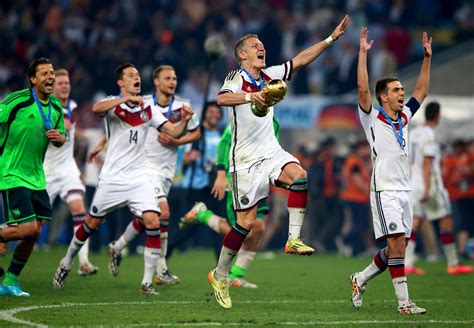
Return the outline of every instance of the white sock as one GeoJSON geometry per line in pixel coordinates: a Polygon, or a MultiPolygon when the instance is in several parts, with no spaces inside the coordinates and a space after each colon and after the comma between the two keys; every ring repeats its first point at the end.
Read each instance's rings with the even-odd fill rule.
{"type": "Polygon", "coordinates": [[[223,246],[220,254],[218,264],[216,270],[216,275],[215,273],[216,278],[220,280],[227,279],[230,269],[233,260],[237,252],[228,248],[224,246],[223,246]]]}
{"type": "Polygon", "coordinates": [[[207,225],[208,225],[211,229],[220,234],[221,233],[219,228],[219,224],[221,219],[219,216],[213,215],[208,219],[207,225]]]}
{"type": "Polygon", "coordinates": [[[167,266],[166,259],[168,244],[168,232],[161,232],[160,236],[161,240],[161,250],[159,258],[159,263],[160,269],[159,274],[160,272],[168,270],[167,266]]]}
{"type": "Polygon", "coordinates": [[[144,254],[144,275],[142,280],[142,284],[148,283],[149,284],[153,283],[152,282],[153,276],[155,272],[157,260],[159,256],[161,250],[157,248],[153,248],[145,247],[144,254]]]}
{"type": "Polygon", "coordinates": [[[241,248],[237,254],[237,259],[236,257],[235,265],[239,266],[239,267],[247,270],[254,259],[256,252],[254,251],[248,251],[241,248]]]}
{"type": "Polygon", "coordinates": [[[416,241],[410,239],[406,248],[405,261],[405,266],[409,268],[413,268],[415,264],[415,255],[416,241]]]}
{"type": "Polygon", "coordinates": [[[395,290],[395,294],[396,294],[399,306],[400,306],[409,299],[407,283],[407,278],[405,277],[400,277],[392,279],[392,282],[395,290]]]}
{"type": "Polygon", "coordinates": [[[114,250],[118,253],[120,253],[129,243],[131,241],[138,236],[141,232],[141,231],[136,230],[136,229],[133,224],[133,219],[127,226],[125,231],[124,232],[115,243],[114,246],[114,250]]]}
{"type": "Polygon", "coordinates": [[[357,279],[360,285],[366,283],[377,276],[378,275],[383,272],[382,270],[381,272],[373,260],[365,269],[358,274],[357,279]]]}
{"type": "Polygon", "coordinates": [[[83,245],[84,245],[85,241],[81,241],[77,238],[75,234],[74,235],[68,247],[65,257],[61,260],[61,264],[68,269],[71,269],[73,262],[74,259],[77,254],[83,245]]]}
{"type": "Polygon", "coordinates": [[[303,224],[306,211],[306,208],[288,208],[289,216],[289,231],[288,240],[294,239],[295,238],[300,237],[301,228],[303,224]]]}
{"type": "Polygon", "coordinates": [[[447,262],[448,266],[456,266],[459,264],[459,260],[456,248],[455,243],[452,243],[448,244],[442,245],[442,249],[443,249],[447,262]]]}

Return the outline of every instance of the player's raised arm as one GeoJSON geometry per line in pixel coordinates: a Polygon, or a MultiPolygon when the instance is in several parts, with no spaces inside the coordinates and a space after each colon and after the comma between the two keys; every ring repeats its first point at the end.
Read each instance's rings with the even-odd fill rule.
{"type": "Polygon", "coordinates": [[[143,99],[141,96],[134,96],[128,95],[130,96],[123,97],[119,97],[100,101],[93,105],[92,110],[94,113],[99,114],[104,114],[110,110],[123,103],[132,103],[141,106],[144,104],[143,99]]]}
{"type": "Polygon", "coordinates": [[[183,105],[182,111],[181,111],[183,119],[177,123],[173,124],[168,121],[160,128],[160,132],[164,132],[172,137],[177,138],[181,136],[184,132],[187,126],[188,122],[192,117],[194,112],[193,111],[191,107],[187,105],[183,105]]]}
{"type": "Polygon", "coordinates": [[[412,96],[417,100],[420,105],[426,97],[428,93],[430,78],[430,68],[432,52],[431,44],[432,42],[432,37],[428,38],[428,34],[426,32],[422,32],[422,39],[424,56],[419,76],[412,96]]]}
{"type": "Polygon", "coordinates": [[[345,15],[344,17],[331,34],[327,39],[323,40],[304,50],[298,54],[292,59],[293,65],[293,70],[298,70],[298,69],[311,63],[325,51],[331,43],[335,41],[344,34],[344,31],[348,24],[350,19],[348,15],[345,15]]]}
{"type": "Polygon", "coordinates": [[[368,30],[366,27],[362,27],[360,34],[360,45],[358,61],[357,72],[358,96],[359,105],[365,113],[370,113],[371,109],[371,96],[369,86],[368,74],[367,65],[367,54],[373,43],[373,40],[368,41],[368,30]]]}

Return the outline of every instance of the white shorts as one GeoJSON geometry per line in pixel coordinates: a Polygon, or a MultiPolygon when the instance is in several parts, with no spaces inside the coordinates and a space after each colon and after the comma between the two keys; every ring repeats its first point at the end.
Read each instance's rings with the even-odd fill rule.
{"type": "Polygon", "coordinates": [[[46,188],[49,195],[51,204],[53,203],[57,196],[58,196],[66,203],[74,199],[80,199],[74,196],[80,195],[81,200],[85,191],[85,187],[80,178],[78,172],[71,172],[70,175],[53,175],[46,176],[46,188]]]}
{"type": "Polygon", "coordinates": [[[423,218],[430,221],[434,221],[445,217],[451,214],[452,211],[447,190],[444,188],[442,189],[434,190],[429,196],[428,201],[421,203],[419,200],[422,196],[423,191],[413,191],[413,208],[414,216],[419,218],[423,218]]]}
{"type": "Polygon", "coordinates": [[[169,194],[172,184],[172,180],[161,175],[157,169],[148,163],[146,166],[146,173],[151,182],[153,186],[159,202],[165,201],[169,194]]]}
{"type": "Polygon", "coordinates": [[[413,213],[411,201],[411,191],[385,191],[375,192],[371,191],[370,197],[374,231],[376,242],[392,236],[402,234],[409,238],[412,230],[413,222],[413,213]]]}
{"type": "Polygon", "coordinates": [[[149,178],[145,176],[141,176],[143,177],[131,179],[128,183],[108,183],[102,180],[99,180],[89,211],[90,215],[96,217],[102,217],[116,209],[127,206],[134,215],[141,218],[144,211],[152,211],[160,213],[159,207],[157,201],[157,196],[151,183],[149,178]]]}
{"type": "Polygon", "coordinates": [[[299,161],[293,156],[282,149],[279,149],[272,157],[263,159],[250,164],[245,167],[231,173],[232,188],[233,194],[233,206],[235,210],[244,210],[252,207],[262,199],[268,197],[269,191],[270,183],[274,184],[280,175],[284,166],[289,163],[294,162],[299,164],[299,161]]]}

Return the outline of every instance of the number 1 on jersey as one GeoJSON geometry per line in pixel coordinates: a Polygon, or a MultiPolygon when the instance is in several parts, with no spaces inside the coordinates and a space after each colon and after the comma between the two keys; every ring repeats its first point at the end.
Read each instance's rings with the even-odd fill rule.
{"type": "Polygon", "coordinates": [[[129,143],[135,142],[133,143],[137,144],[138,138],[138,131],[136,131],[130,130],[130,134],[129,143]]]}

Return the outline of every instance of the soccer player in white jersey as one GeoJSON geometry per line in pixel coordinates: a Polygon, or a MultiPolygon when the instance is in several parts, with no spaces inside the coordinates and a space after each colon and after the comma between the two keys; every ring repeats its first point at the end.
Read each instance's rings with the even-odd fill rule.
{"type": "Polygon", "coordinates": [[[451,207],[449,197],[443,181],[441,169],[441,153],[435,130],[440,120],[440,103],[432,102],[425,107],[425,124],[415,127],[410,133],[410,154],[411,184],[413,191],[413,210],[414,214],[412,234],[407,246],[405,272],[409,274],[423,275],[425,271],[414,266],[415,260],[416,232],[424,219],[439,224],[439,239],[447,261],[447,273],[453,275],[466,274],[473,271],[472,267],[460,264],[455,243],[454,226],[451,214],[451,207]]]}
{"type": "Polygon", "coordinates": [[[256,217],[257,203],[268,196],[270,183],[289,190],[288,208],[289,212],[289,237],[285,247],[285,252],[302,255],[311,255],[315,250],[304,244],[300,237],[300,232],[306,210],[308,185],[306,172],[295,157],[283,150],[275,136],[273,124],[273,108],[266,104],[262,91],[265,84],[273,79],[290,80],[293,72],[312,62],[337,39],[342,36],[350,18],[346,15],[328,38],[299,53],[291,60],[279,65],[266,68],[266,52],[263,44],[254,33],[242,37],[234,47],[234,57],[241,68],[228,74],[218,96],[219,105],[230,107],[230,119],[232,130],[232,142],[229,162],[234,199],[233,206],[237,213],[237,221],[225,236],[217,268],[208,273],[208,280],[213,288],[216,301],[224,308],[229,308],[233,305],[229,296],[227,279],[232,261],[252,227],[256,217]],[[262,117],[255,116],[251,110],[251,102],[260,107],[268,107],[268,113],[262,117]]]}
{"type": "Polygon", "coordinates": [[[424,314],[426,310],[417,306],[409,299],[407,281],[404,266],[406,244],[411,232],[413,220],[413,215],[411,201],[408,154],[408,125],[411,118],[416,112],[427,95],[429,87],[431,55],[431,40],[423,31],[422,40],[424,55],[419,76],[411,98],[406,102],[404,88],[398,78],[385,78],[377,81],[375,88],[376,97],[380,106],[376,108],[372,103],[367,70],[367,54],[373,43],[368,40],[368,30],[365,26],[360,33],[360,46],[357,71],[359,110],[359,114],[362,126],[372,151],[372,160],[373,166],[371,180],[371,189],[370,196],[375,237],[377,241],[386,240],[387,246],[377,253],[370,265],[366,267],[363,271],[352,274],[350,278],[352,286],[352,305],[359,309],[362,305],[362,298],[368,282],[388,268],[390,273],[398,302],[398,312],[404,314],[424,314]]]}
{"type": "MultiPolygon", "coordinates": [[[[152,128],[148,133],[145,145],[145,153],[147,161],[146,167],[148,176],[151,180],[157,194],[157,198],[161,213],[159,218],[160,224],[161,250],[157,267],[155,283],[165,285],[171,285],[179,283],[180,279],[168,270],[166,259],[168,244],[168,226],[170,211],[167,199],[176,169],[176,164],[179,146],[198,140],[201,135],[198,115],[194,114],[187,126],[187,134],[176,138],[152,128]]],[[[153,102],[158,110],[172,123],[180,122],[183,118],[180,111],[185,106],[189,106],[188,102],[176,96],[177,78],[174,67],[167,65],[162,65],[153,70],[153,75],[156,92],[152,97],[153,102]]],[[[120,262],[120,252],[129,242],[145,229],[142,219],[137,217],[127,226],[125,231],[116,242],[109,244],[109,268],[114,276],[118,274],[120,262]]]]}
{"type": "MultiPolygon", "coordinates": [[[[84,223],[86,216],[86,212],[84,204],[84,196],[85,188],[80,178],[80,172],[74,158],[74,145],[76,124],[74,118],[74,114],[78,104],[70,98],[71,89],[69,75],[67,69],[59,69],[55,71],[56,81],[53,90],[54,95],[59,99],[63,108],[64,116],[64,122],[67,132],[67,136],[65,144],[59,148],[53,146],[52,144],[48,145],[43,165],[46,177],[46,185],[51,204],[51,206],[58,195],[68,206],[72,216],[74,228],[74,232],[84,223]]],[[[97,273],[98,267],[91,264],[88,257],[89,245],[88,239],[85,244],[81,249],[79,253],[79,264],[78,275],[85,276],[97,273]]]]}
{"type": "Polygon", "coordinates": [[[118,66],[115,73],[115,77],[120,90],[119,95],[108,97],[94,105],[92,109],[96,114],[104,117],[109,148],[99,178],[97,189],[85,222],[76,232],[70,244],[65,257],[61,260],[53,280],[53,286],[57,289],[63,289],[65,281],[70,271],[75,256],[91,234],[96,231],[107,214],[120,207],[128,206],[133,214],[143,219],[146,229],[146,242],[144,256],[144,274],[140,290],[141,294],[152,295],[158,294],[152,286],[152,280],[160,252],[160,245],[159,208],[157,204],[154,189],[147,175],[145,168],[145,154],[144,150],[146,138],[150,125],[174,137],[179,137],[184,131],[193,114],[192,110],[184,105],[181,114],[183,118],[178,124],[172,124],[158,111],[154,107],[151,99],[145,99],[139,96],[141,89],[141,82],[138,70],[132,64],[126,63],[118,66]]]}

